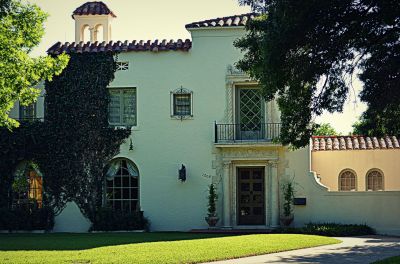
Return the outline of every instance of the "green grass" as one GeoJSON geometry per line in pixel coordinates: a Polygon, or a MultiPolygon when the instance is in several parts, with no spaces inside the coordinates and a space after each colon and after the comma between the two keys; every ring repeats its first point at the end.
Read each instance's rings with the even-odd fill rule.
{"type": "Polygon", "coordinates": [[[393,257],[386,259],[385,259],[381,261],[374,262],[374,263],[379,264],[399,264],[400,262],[400,256],[396,256],[398,257],[393,257]]]}
{"type": "Polygon", "coordinates": [[[112,263],[144,263],[148,264],[165,263],[196,263],[270,253],[330,244],[339,243],[340,241],[332,238],[317,236],[289,234],[270,234],[235,236],[177,233],[103,233],[99,234],[0,234],[0,263],[112,263]]]}

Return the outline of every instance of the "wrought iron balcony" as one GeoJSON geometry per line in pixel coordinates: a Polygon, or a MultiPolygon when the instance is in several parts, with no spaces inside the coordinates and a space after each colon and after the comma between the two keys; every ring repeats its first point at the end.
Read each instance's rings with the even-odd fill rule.
{"type": "Polygon", "coordinates": [[[242,143],[250,142],[248,143],[257,142],[272,142],[278,139],[280,135],[281,123],[261,123],[256,125],[236,124],[219,124],[215,123],[215,143],[233,143],[237,142],[242,143]]]}

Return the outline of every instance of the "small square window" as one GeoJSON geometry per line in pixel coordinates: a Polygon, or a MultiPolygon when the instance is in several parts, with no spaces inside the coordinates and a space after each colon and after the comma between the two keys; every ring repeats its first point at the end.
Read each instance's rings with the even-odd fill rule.
{"type": "Polygon", "coordinates": [[[181,88],[173,92],[171,92],[171,117],[175,117],[180,119],[190,117],[194,116],[193,115],[193,93],[187,89],[181,88]]]}
{"type": "Polygon", "coordinates": [[[27,106],[24,106],[20,105],[19,112],[19,119],[22,120],[32,120],[36,118],[36,104],[34,103],[27,106]]]}
{"type": "Polygon", "coordinates": [[[128,71],[129,69],[129,62],[117,62],[117,71],[128,71]]]}
{"type": "Polygon", "coordinates": [[[191,114],[191,94],[174,94],[174,116],[190,116],[191,114]]]}

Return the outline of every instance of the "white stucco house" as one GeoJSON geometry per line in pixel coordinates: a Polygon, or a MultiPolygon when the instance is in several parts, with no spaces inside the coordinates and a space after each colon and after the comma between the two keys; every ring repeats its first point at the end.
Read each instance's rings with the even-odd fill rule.
{"type": "MultiPolygon", "coordinates": [[[[400,193],[396,191],[383,195],[332,192],[320,183],[315,173],[310,172],[310,148],[294,151],[274,141],[280,130],[280,112],[275,102],[266,102],[260,97],[258,84],[233,66],[243,56],[233,45],[234,41],[245,34],[244,26],[255,14],[246,14],[207,20],[187,24],[186,29],[191,33],[191,40],[168,41],[164,40],[144,41],[112,41],[112,22],[117,16],[102,2],[88,2],[74,11],[76,38],[74,43],[57,43],[48,50],[49,54],[59,54],[63,52],[100,52],[106,50],[120,51],[115,80],[108,86],[111,96],[109,123],[114,126],[132,126],[132,133],[127,143],[121,146],[120,154],[110,162],[115,169],[109,171],[107,188],[117,188],[116,179],[128,177],[129,181],[122,181],[118,188],[130,190],[129,195],[123,193],[109,198],[111,206],[118,208],[127,206],[133,210],[139,207],[151,221],[151,230],[183,231],[208,228],[204,218],[206,214],[208,185],[212,182],[217,184],[219,198],[217,208],[220,219],[218,225],[222,228],[234,228],[265,229],[278,227],[281,210],[281,182],[294,177],[297,184],[296,197],[306,198],[302,204],[295,207],[295,226],[314,221],[353,223],[369,223],[383,233],[400,232],[400,225],[393,220],[400,217],[400,193]],[[186,169],[186,180],[182,181],[177,177],[183,165],[186,169]],[[374,220],[377,214],[388,215],[387,220],[374,220]],[[121,168],[125,175],[116,175],[117,168],[121,168]],[[372,205],[376,211],[369,210],[372,205]]],[[[90,224],[82,215],[76,205],[72,203],[56,218],[55,231],[87,231],[90,224]]],[[[33,109],[15,107],[14,118],[29,115],[43,116],[43,102],[42,97],[33,109]]]]}

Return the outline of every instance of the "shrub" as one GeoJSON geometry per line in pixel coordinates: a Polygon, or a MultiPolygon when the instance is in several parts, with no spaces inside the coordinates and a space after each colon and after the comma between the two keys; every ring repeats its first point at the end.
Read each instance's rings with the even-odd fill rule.
{"type": "Polygon", "coordinates": [[[149,221],[143,215],[143,211],[135,212],[125,212],[121,211],[113,210],[109,208],[99,208],[95,213],[95,218],[90,231],[120,231],[125,230],[123,231],[138,230],[148,230],[149,226],[149,221]]]}
{"type": "Polygon", "coordinates": [[[312,223],[310,223],[301,228],[282,228],[275,231],[281,233],[288,233],[307,234],[327,236],[336,236],[340,237],[351,236],[372,235],[375,234],[375,230],[372,228],[364,224],[360,225],[356,224],[347,224],[325,223],[318,223],[320,224],[312,223]]]}
{"type": "Polygon", "coordinates": [[[53,228],[54,224],[54,214],[52,208],[45,207],[43,208],[39,208],[28,210],[24,208],[18,208],[12,209],[4,208],[0,208],[0,230],[19,231],[23,231],[42,230],[49,231],[53,228]]]}

